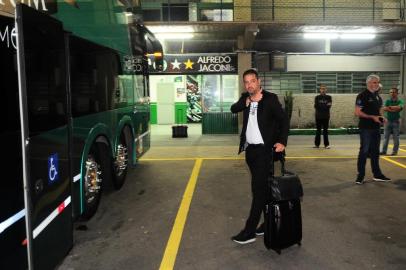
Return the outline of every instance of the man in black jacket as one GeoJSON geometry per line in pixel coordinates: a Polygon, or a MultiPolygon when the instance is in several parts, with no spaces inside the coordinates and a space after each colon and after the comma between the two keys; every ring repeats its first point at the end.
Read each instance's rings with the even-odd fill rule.
{"type": "Polygon", "coordinates": [[[321,129],[323,129],[323,138],[324,144],[326,149],[329,149],[328,129],[330,116],[330,109],[332,105],[332,97],[326,94],[327,89],[326,85],[322,84],[320,86],[320,94],[315,97],[314,107],[316,111],[315,115],[316,121],[316,125],[317,129],[315,139],[315,148],[319,148],[321,136],[321,129]]]}
{"type": "Polygon", "coordinates": [[[251,174],[252,203],[249,216],[246,222],[245,227],[240,233],[232,237],[232,240],[238,243],[243,244],[254,242],[256,235],[263,235],[263,226],[257,229],[258,224],[267,199],[268,190],[267,181],[272,160],[272,150],[274,147],[276,152],[283,152],[287,143],[289,127],[289,122],[287,116],[275,94],[267,92],[261,89],[260,82],[257,71],[253,69],[249,69],[243,73],[244,86],[247,92],[243,93],[238,101],[231,106],[231,113],[243,112],[243,125],[240,142],[239,153],[246,150],[246,161],[249,167],[251,174]]]}

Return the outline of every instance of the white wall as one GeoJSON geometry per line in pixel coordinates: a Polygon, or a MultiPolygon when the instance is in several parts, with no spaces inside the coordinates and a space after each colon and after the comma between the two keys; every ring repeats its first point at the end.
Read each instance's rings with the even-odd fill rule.
{"type": "MultiPolygon", "coordinates": [[[[330,120],[330,126],[337,128],[342,127],[357,126],[359,119],[354,114],[356,94],[333,94],[329,93],[332,97],[333,101],[333,105],[330,112],[331,115],[330,120]]],[[[292,116],[291,121],[291,128],[304,128],[315,127],[315,118],[314,99],[317,94],[302,94],[298,95],[294,95],[292,116]]],[[[406,109],[401,114],[403,119],[402,132],[406,132],[406,109]]],[[[384,102],[390,96],[386,94],[382,94],[381,96],[384,102]]],[[[279,95],[279,99],[283,105],[283,95],[279,95]]],[[[405,96],[400,94],[399,98],[405,100],[405,96]]]]}
{"type": "Polygon", "coordinates": [[[151,75],[150,78],[150,101],[152,102],[156,102],[157,100],[157,87],[158,83],[173,83],[174,85],[173,89],[175,97],[175,102],[186,102],[186,76],[184,75],[151,75]],[[179,78],[180,76],[183,80],[180,82],[175,82],[175,78],[179,78]],[[179,94],[182,90],[183,89],[184,94],[180,95],[179,94]]]}
{"type": "Polygon", "coordinates": [[[293,54],[295,55],[287,54],[287,72],[321,72],[325,71],[338,72],[350,71],[355,72],[357,71],[362,72],[389,71],[400,71],[401,63],[401,56],[397,55],[367,55],[363,56],[353,55],[322,55],[310,54],[306,55],[300,54],[293,54]]]}

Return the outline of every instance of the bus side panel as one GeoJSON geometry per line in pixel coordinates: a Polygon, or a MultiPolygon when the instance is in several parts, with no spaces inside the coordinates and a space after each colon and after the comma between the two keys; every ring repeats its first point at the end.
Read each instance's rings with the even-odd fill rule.
{"type": "Polygon", "coordinates": [[[32,211],[26,214],[31,216],[31,230],[33,234],[33,263],[35,269],[54,269],[57,264],[61,262],[73,245],[73,240],[71,198],[71,178],[69,168],[68,134],[67,92],[64,32],[61,23],[50,17],[23,5],[17,5],[17,22],[23,43],[20,43],[19,52],[21,78],[25,82],[26,88],[21,91],[26,94],[27,108],[23,108],[29,122],[23,124],[28,126],[28,166],[29,170],[28,181],[29,202],[32,206],[32,211]]]}
{"type": "Polygon", "coordinates": [[[26,247],[22,244],[25,237],[25,215],[23,189],[22,160],[22,150],[21,139],[20,118],[18,98],[18,81],[17,77],[15,37],[11,36],[14,31],[14,19],[0,16],[0,35],[5,38],[0,40],[0,80],[2,87],[2,96],[0,110],[1,121],[0,130],[0,149],[2,149],[3,158],[0,164],[0,171],[4,173],[0,180],[0,250],[0,269],[27,269],[27,260],[26,247]],[[12,175],[7,177],[4,175],[12,175]]]}

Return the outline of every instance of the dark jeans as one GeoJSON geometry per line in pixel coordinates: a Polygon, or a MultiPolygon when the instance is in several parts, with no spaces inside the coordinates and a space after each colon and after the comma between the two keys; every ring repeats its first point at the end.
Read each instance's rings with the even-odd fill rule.
{"type": "Polygon", "coordinates": [[[261,215],[267,201],[268,191],[268,186],[267,181],[269,173],[270,168],[271,156],[267,152],[263,146],[256,147],[248,146],[246,150],[246,161],[249,167],[252,177],[251,181],[252,199],[251,207],[249,215],[244,230],[248,233],[254,233],[257,227],[261,217],[261,215]]]}
{"type": "Polygon", "coordinates": [[[329,146],[328,131],[329,122],[329,118],[323,119],[317,119],[316,117],[316,127],[317,129],[315,139],[315,146],[319,146],[320,145],[321,129],[323,129],[323,138],[324,144],[325,146],[329,146]]]}
{"type": "Polygon", "coordinates": [[[380,137],[381,137],[379,129],[360,129],[360,148],[358,158],[357,167],[359,175],[364,176],[365,174],[365,167],[367,158],[370,157],[371,166],[372,170],[374,176],[381,176],[382,174],[379,165],[379,159],[380,137]]]}
{"type": "Polygon", "coordinates": [[[397,153],[399,148],[399,139],[400,121],[398,120],[387,120],[389,121],[385,124],[384,135],[384,141],[382,149],[382,152],[386,154],[389,142],[389,138],[391,133],[393,134],[393,138],[394,144],[392,152],[395,153],[397,153]]]}

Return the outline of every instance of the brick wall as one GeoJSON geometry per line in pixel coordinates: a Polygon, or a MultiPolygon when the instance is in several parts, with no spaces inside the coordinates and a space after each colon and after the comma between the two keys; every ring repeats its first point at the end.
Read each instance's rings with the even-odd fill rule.
{"type": "Polygon", "coordinates": [[[234,0],[234,21],[251,21],[251,0],[234,0]]]}

